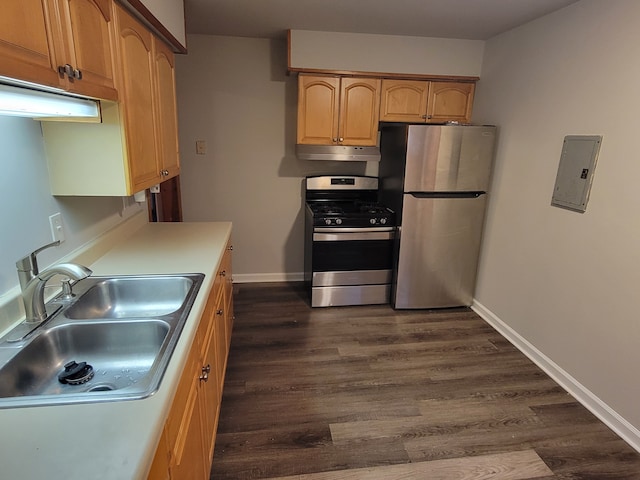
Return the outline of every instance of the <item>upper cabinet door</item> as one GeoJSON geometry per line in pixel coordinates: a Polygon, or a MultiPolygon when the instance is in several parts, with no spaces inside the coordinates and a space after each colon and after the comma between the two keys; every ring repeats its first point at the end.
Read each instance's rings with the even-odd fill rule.
{"type": "Polygon", "coordinates": [[[380,121],[399,122],[426,122],[427,103],[429,82],[425,81],[397,80],[391,79],[382,79],[382,86],[380,116],[380,121]]]}
{"type": "Polygon", "coordinates": [[[13,78],[59,87],[61,83],[55,62],[55,54],[53,46],[53,34],[49,16],[51,12],[47,0],[3,0],[0,18],[0,56],[2,60],[0,64],[0,75],[13,78]]]}
{"type": "Polygon", "coordinates": [[[299,75],[298,82],[298,96],[297,143],[302,144],[329,145],[336,144],[338,135],[338,123],[340,84],[340,77],[299,75]]]}
{"type": "Polygon", "coordinates": [[[175,70],[174,55],[167,45],[154,37],[154,61],[157,93],[156,100],[157,135],[159,142],[159,149],[161,169],[161,175],[163,179],[173,177],[179,174],[179,159],[178,136],[177,113],[175,87],[175,70]]]}
{"type": "Polygon", "coordinates": [[[120,54],[120,80],[119,87],[122,107],[124,111],[126,140],[131,183],[134,192],[145,189],[159,181],[160,167],[156,147],[155,116],[153,105],[154,91],[154,77],[153,38],[149,31],[120,7],[116,5],[116,11],[118,26],[118,42],[120,54]]]}
{"type": "Polygon", "coordinates": [[[56,0],[57,10],[60,14],[60,21],[63,45],[59,50],[65,49],[64,63],[71,65],[73,69],[79,71],[81,75],[80,79],[70,76],[68,90],[95,97],[116,100],[118,96],[115,88],[113,59],[114,45],[114,28],[112,16],[112,0],[56,0]]]}
{"type": "Polygon", "coordinates": [[[338,143],[343,145],[366,146],[376,145],[378,128],[381,80],[373,78],[342,78],[339,123],[339,134],[338,143]]]}
{"type": "Polygon", "coordinates": [[[475,88],[475,83],[443,82],[430,82],[427,116],[429,123],[443,123],[449,121],[456,121],[462,123],[469,123],[471,119],[473,100],[475,88]]]}
{"type": "Polygon", "coordinates": [[[0,17],[0,75],[16,79],[59,88],[91,97],[113,100],[119,99],[114,83],[113,46],[113,25],[111,17],[111,0],[4,0],[0,17]]]}
{"type": "Polygon", "coordinates": [[[300,74],[298,84],[298,123],[297,144],[371,146],[376,144],[380,97],[380,79],[372,78],[342,78],[335,76],[317,76],[300,74]]]}

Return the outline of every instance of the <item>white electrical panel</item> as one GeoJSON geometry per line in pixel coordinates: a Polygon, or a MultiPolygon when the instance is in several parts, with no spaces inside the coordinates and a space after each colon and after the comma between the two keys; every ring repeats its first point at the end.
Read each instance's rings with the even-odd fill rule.
{"type": "Polygon", "coordinates": [[[603,136],[570,135],[565,137],[552,198],[551,205],[584,213],[588,200],[594,171],[603,136]]]}

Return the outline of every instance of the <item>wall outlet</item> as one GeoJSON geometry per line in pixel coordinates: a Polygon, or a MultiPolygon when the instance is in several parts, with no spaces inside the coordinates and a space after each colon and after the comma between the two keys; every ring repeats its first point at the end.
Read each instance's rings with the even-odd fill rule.
{"type": "Polygon", "coordinates": [[[65,241],[65,235],[62,217],[61,213],[58,212],[50,216],[49,219],[50,225],[53,241],[60,241],[61,243],[65,241]]]}
{"type": "Polygon", "coordinates": [[[202,140],[198,140],[197,142],[196,140],[196,154],[201,155],[202,155],[206,154],[207,144],[206,146],[206,141],[202,140]]]}

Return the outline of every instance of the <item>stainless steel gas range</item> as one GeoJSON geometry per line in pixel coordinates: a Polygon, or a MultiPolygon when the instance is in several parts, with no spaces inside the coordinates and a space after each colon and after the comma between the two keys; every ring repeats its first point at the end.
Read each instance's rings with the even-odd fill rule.
{"type": "Polygon", "coordinates": [[[393,261],[393,243],[396,235],[395,216],[393,211],[377,202],[378,179],[374,177],[356,176],[315,176],[305,178],[306,219],[305,224],[305,280],[310,287],[312,307],[381,304],[389,303],[393,261]]]}

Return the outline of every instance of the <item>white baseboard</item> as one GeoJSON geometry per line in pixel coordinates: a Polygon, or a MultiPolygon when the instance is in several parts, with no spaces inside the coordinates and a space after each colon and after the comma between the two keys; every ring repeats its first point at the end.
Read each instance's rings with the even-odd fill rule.
{"type": "Polygon", "coordinates": [[[304,280],[304,272],[295,272],[293,273],[270,273],[248,274],[233,274],[233,283],[250,283],[273,282],[300,282],[304,280]]]}
{"type": "Polygon", "coordinates": [[[538,366],[563,388],[611,429],[634,449],[640,452],[640,431],[631,424],[598,397],[579,382],[499,318],[490,310],[474,299],[472,309],[490,325],[538,366]]]}

